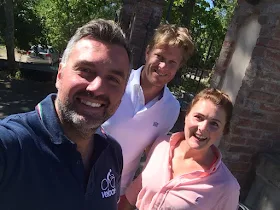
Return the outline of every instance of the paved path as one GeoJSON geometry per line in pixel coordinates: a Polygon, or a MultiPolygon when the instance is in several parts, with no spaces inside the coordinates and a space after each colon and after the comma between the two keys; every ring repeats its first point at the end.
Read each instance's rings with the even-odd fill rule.
{"type": "Polygon", "coordinates": [[[0,79],[0,119],[11,114],[29,111],[33,110],[37,103],[47,96],[50,92],[56,92],[56,90],[53,82],[38,82],[30,80],[21,80],[23,81],[15,80],[0,79]]]}

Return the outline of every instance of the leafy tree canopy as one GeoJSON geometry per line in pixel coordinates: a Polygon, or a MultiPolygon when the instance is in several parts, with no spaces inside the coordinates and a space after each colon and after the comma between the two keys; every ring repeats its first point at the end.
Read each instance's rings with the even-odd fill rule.
{"type": "MultiPolygon", "coordinates": [[[[61,51],[64,49],[71,36],[72,36],[77,28],[94,18],[115,19],[116,10],[121,6],[121,0],[114,1],[102,0],[82,0],[84,1],[76,0],[18,0],[14,2],[15,39],[15,43],[18,48],[26,50],[30,48],[30,45],[37,43],[52,45],[61,51]]],[[[5,29],[6,25],[4,13],[3,1],[0,1],[0,41],[3,45],[5,29]]]]}
{"type": "Polygon", "coordinates": [[[53,45],[55,47],[61,51],[66,47],[66,45],[70,38],[74,33],[76,29],[92,19],[97,18],[114,19],[115,15],[115,11],[120,7],[120,1],[96,0],[86,0],[82,1],[78,0],[40,0],[36,6],[36,11],[39,16],[40,17],[45,28],[45,33],[49,44],[53,45]]]}
{"type": "Polygon", "coordinates": [[[176,74],[175,79],[168,85],[174,90],[185,91],[194,93],[198,91],[200,85],[200,88],[207,86],[211,72],[219,55],[225,35],[233,13],[237,0],[166,0],[166,6],[163,18],[163,22],[167,21],[174,24],[185,26],[190,29],[196,47],[196,51],[188,62],[188,66],[184,68],[176,74]],[[204,80],[203,85],[199,84],[201,77],[204,80]],[[192,83],[188,80],[185,80],[193,76],[192,83]]]}
{"type": "MultiPolygon", "coordinates": [[[[33,43],[44,40],[43,30],[43,26],[41,25],[41,21],[37,14],[36,13],[34,8],[35,0],[16,0],[18,1],[14,1],[14,14],[15,36],[15,44],[18,48],[27,50],[28,49],[29,49],[31,43],[33,43]]],[[[1,42],[4,42],[5,31],[6,27],[6,19],[5,21],[3,2],[2,4],[0,3],[0,37],[1,42]]]]}
{"type": "MultiPolygon", "coordinates": [[[[218,56],[230,21],[236,4],[236,0],[174,0],[173,2],[172,9],[169,14],[170,20],[169,18],[168,22],[186,26],[192,31],[192,36],[196,45],[196,53],[190,62],[197,66],[203,66],[207,68],[212,68],[215,62],[215,60],[218,56]],[[186,21],[186,17],[188,18],[186,21]]],[[[173,1],[167,0],[166,1],[167,6],[163,18],[165,20],[167,16],[169,3],[173,1]]]]}

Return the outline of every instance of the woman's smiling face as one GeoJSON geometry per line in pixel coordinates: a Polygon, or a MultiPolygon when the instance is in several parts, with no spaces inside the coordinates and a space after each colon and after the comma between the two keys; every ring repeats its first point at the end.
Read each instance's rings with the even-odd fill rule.
{"type": "Polygon", "coordinates": [[[226,122],[226,113],[224,109],[219,106],[215,105],[211,100],[207,99],[201,99],[195,103],[188,114],[185,119],[185,126],[184,131],[186,140],[191,149],[201,150],[202,149],[207,149],[217,141],[220,139],[223,134],[224,129],[226,122]]]}

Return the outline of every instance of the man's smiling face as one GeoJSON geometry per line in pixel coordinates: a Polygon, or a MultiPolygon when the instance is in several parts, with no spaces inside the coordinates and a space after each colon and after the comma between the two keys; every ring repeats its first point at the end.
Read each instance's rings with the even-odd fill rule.
{"type": "Polygon", "coordinates": [[[122,46],[109,44],[90,38],[85,37],[77,42],[73,47],[73,48],[66,63],[60,65],[57,77],[56,86],[58,90],[56,105],[56,109],[59,117],[62,122],[66,122],[72,124],[76,127],[86,129],[96,129],[105,121],[113,115],[120,104],[126,85],[129,74],[129,59],[126,51],[122,46]]]}
{"type": "Polygon", "coordinates": [[[180,67],[183,59],[183,51],[181,48],[174,46],[170,46],[166,44],[161,46],[155,47],[151,49],[148,48],[146,52],[146,62],[144,68],[143,73],[148,80],[153,86],[162,87],[173,79],[177,71],[180,67]]]}

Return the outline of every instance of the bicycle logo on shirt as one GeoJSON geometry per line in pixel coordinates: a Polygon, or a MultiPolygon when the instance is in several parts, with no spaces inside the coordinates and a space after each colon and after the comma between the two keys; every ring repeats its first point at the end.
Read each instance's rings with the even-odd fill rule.
{"type": "Polygon", "coordinates": [[[115,184],[115,177],[113,173],[112,175],[112,171],[110,168],[109,171],[107,174],[106,178],[104,178],[101,182],[101,187],[102,193],[101,191],[102,198],[107,198],[112,196],[116,193],[115,184]]]}

